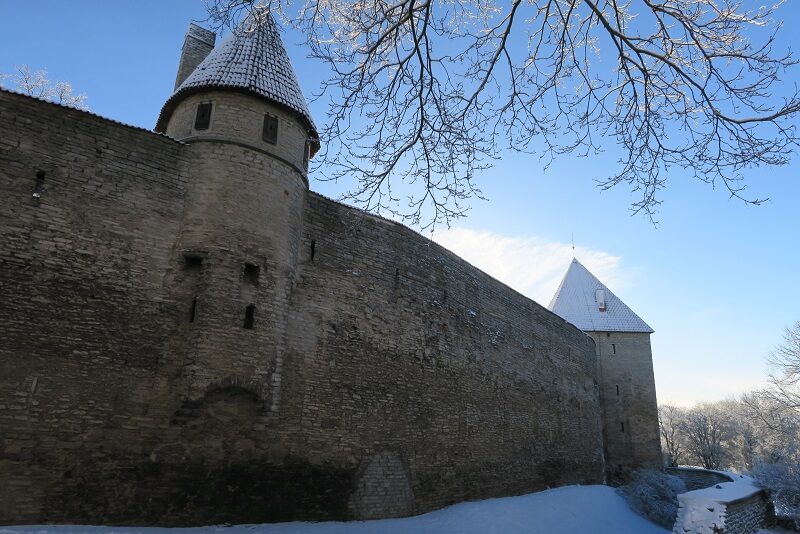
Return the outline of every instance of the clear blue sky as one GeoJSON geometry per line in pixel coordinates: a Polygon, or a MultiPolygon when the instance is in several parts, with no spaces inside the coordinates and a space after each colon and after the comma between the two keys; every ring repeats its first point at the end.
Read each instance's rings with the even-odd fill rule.
{"type": "MultiPolygon", "coordinates": [[[[799,157],[788,167],[751,172],[748,176],[752,195],[772,199],[761,207],[746,206],[676,171],[664,193],[657,229],[641,216],[629,216],[628,205],[635,198],[622,188],[602,193],[592,181],[611,174],[613,156],[561,159],[544,174],[538,158],[509,152],[496,167],[480,175],[479,184],[490,201],[473,201],[470,216],[455,223],[456,234],[433,236],[545,306],[572,256],[568,245],[574,233],[578,257],[656,331],[652,338],[659,401],[688,404],[696,400],[720,399],[760,384],[765,374],[763,358],[780,337],[783,326],[800,319],[800,184],[797,180],[799,157]],[[469,236],[507,245],[485,256],[469,236]]],[[[46,68],[51,79],[71,81],[76,91],[86,93],[91,112],[130,124],[152,128],[162,104],[172,91],[182,40],[189,20],[204,18],[200,0],[140,0],[134,3],[78,0],[67,2],[19,2],[0,0],[0,73],[10,73],[16,65],[26,64],[35,69],[46,68]]],[[[287,34],[284,39],[307,97],[317,90],[324,69],[307,58],[297,35],[287,34]]],[[[781,12],[787,28],[781,44],[788,45],[800,23],[800,7],[795,2],[781,12]]],[[[312,175],[311,188],[334,197],[341,193],[341,185],[315,182],[312,175]]],[[[325,104],[316,101],[310,105],[318,123],[325,121],[325,104]]],[[[799,68],[788,82],[796,84],[800,78],[799,68]]]]}

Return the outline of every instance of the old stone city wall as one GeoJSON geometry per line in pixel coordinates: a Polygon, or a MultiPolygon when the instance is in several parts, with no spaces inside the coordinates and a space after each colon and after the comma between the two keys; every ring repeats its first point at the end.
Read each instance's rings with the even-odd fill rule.
{"type": "Polygon", "coordinates": [[[110,510],[92,495],[108,495],[108,501],[125,498],[125,489],[114,483],[156,444],[175,396],[172,390],[180,370],[164,351],[165,339],[178,328],[178,313],[164,298],[163,280],[170,267],[173,243],[181,217],[185,180],[181,173],[183,147],[171,139],[102,119],[87,113],[0,91],[0,360],[0,522],[14,522],[99,520],[110,510]],[[41,199],[32,198],[38,188],[41,199]]]}
{"type": "MultiPolygon", "coordinates": [[[[301,252],[302,267],[293,296],[295,303],[286,334],[291,348],[285,363],[281,415],[301,423],[292,447],[314,450],[319,462],[338,460],[357,473],[368,473],[372,463],[396,459],[389,471],[407,480],[384,489],[385,503],[418,513],[463,500],[522,493],[570,483],[594,483],[602,481],[602,448],[593,342],[576,328],[432,242],[401,225],[363,214],[312,193],[308,199],[301,252]],[[403,500],[410,485],[414,499],[403,500]]],[[[347,505],[369,517],[380,516],[382,508],[356,496],[347,505]]]]}
{"type": "MultiPolygon", "coordinates": [[[[205,323],[191,323],[181,284],[187,260],[177,248],[190,178],[186,144],[85,113],[0,90],[0,354],[0,523],[190,524],[298,519],[361,518],[419,513],[462,500],[521,493],[569,483],[599,483],[603,478],[601,423],[594,343],[582,332],[413,231],[310,193],[305,204],[298,270],[291,281],[283,349],[267,377],[222,376],[200,396],[194,392],[184,370],[194,361],[186,332],[205,323]]],[[[217,356],[226,362],[242,356],[232,349],[217,356]]]]}

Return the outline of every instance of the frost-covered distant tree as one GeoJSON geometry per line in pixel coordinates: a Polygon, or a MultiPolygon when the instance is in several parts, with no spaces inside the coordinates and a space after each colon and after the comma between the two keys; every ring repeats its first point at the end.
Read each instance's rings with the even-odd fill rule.
{"type": "Polygon", "coordinates": [[[761,462],[771,462],[780,461],[791,456],[792,452],[800,442],[800,414],[796,411],[771,398],[775,393],[762,390],[744,394],[741,398],[741,404],[757,441],[754,454],[754,459],[761,462]]]}
{"type": "Polygon", "coordinates": [[[800,321],[785,329],[782,342],[777,345],[768,358],[770,368],[769,385],[762,390],[744,395],[741,402],[749,408],[754,418],[761,426],[760,437],[764,442],[752,471],[758,482],[772,491],[777,515],[793,520],[795,528],[800,529],[800,321]]]}
{"type": "Polygon", "coordinates": [[[16,72],[0,76],[0,86],[8,79],[15,90],[40,98],[84,110],[88,109],[86,102],[87,96],[83,94],[74,94],[71,83],[62,81],[53,82],[47,78],[47,70],[32,71],[27,65],[15,66],[16,72]]]}
{"type": "MultiPolygon", "coordinates": [[[[625,184],[637,195],[631,209],[653,216],[669,177],[678,176],[678,169],[755,205],[763,200],[746,195],[742,172],[752,167],[787,164],[799,145],[795,122],[800,106],[797,86],[785,77],[796,60],[776,46],[776,13],[783,1],[757,2],[750,0],[407,0],[385,1],[343,0],[268,0],[270,10],[304,32],[312,55],[330,66],[331,76],[322,89],[330,104],[329,120],[322,132],[326,154],[323,179],[356,179],[357,185],[345,196],[370,210],[390,212],[413,224],[429,225],[463,216],[467,199],[481,196],[475,172],[488,166],[505,148],[543,154],[546,166],[552,158],[567,154],[586,156],[616,146],[620,156],[615,173],[598,179],[603,189],[625,184]]],[[[255,0],[205,0],[211,24],[233,27],[254,9],[255,0]]]]}
{"type": "Polygon", "coordinates": [[[769,440],[768,431],[757,418],[750,407],[741,400],[731,399],[712,403],[713,408],[726,422],[730,430],[727,438],[723,443],[725,467],[741,471],[750,471],[763,454],[769,440]]]}
{"type": "Polygon", "coordinates": [[[800,321],[785,329],[782,341],[772,350],[767,359],[770,371],[767,387],[741,396],[741,404],[747,409],[750,419],[757,428],[756,432],[762,440],[760,455],[763,461],[785,457],[800,441],[800,321]]]}
{"type": "Polygon", "coordinates": [[[767,361],[770,368],[769,382],[771,387],[761,393],[765,396],[773,400],[788,409],[800,413],[800,321],[784,329],[783,340],[773,350],[768,357],[767,361]]]}
{"type": "Polygon", "coordinates": [[[686,442],[686,447],[689,459],[699,462],[705,469],[719,469],[728,466],[728,459],[726,443],[732,435],[733,429],[727,416],[712,403],[701,403],[688,411],[681,426],[686,442]]]}
{"type": "Polygon", "coordinates": [[[659,405],[658,410],[659,426],[661,438],[662,450],[666,456],[666,461],[669,466],[678,466],[683,460],[685,439],[681,431],[686,415],[686,411],[680,407],[669,405],[659,405]]]}
{"type": "Polygon", "coordinates": [[[789,519],[796,530],[800,530],[800,463],[784,461],[770,463],[766,462],[758,462],[753,469],[753,475],[762,486],[769,489],[772,494],[776,515],[780,518],[789,519]]]}

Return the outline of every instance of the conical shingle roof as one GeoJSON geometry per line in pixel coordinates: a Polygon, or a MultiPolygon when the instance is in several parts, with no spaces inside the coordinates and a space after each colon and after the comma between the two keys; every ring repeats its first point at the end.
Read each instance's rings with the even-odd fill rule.
{"type": "Polygon", "coordinates": [[[297,114],[306,125],[312,138],[316,139],[318,135],[304,97],[281,39],[277,25],[268,10],[263,8],[257,8],[221,43],[211,51],[208,55],[174,92],[164,105],[157,123],[156,131],[163,132],[171,114],[180,99],[189,94],[210,89],[238,90],[258,96],[297,114]]]}
{"type": "Polygon", "coordinates": [[[580,263],[574,258],[548,308],[583,331],[610,332],[637,332],[652,333],[653,329],[638,316],[580,263]],[[604,301],[604,311],[601,311],[599,300],[604,301]]]}

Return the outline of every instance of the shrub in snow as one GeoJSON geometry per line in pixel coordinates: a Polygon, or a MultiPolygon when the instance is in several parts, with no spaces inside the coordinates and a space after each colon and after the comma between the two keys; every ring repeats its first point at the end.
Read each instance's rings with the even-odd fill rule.
{"type": "Polygon", "coordinates": [[[617,490],[626,500],[633,510],[652,521],[667,528],[671,529],[676,519],[678,508],[677,495],[686,491],[686,487],[683,481],[677,477],[654,470],[639,470],[632,475],[631,482],[617,490]]]}
{"type": "Polygon", "coordinates": [[[752,473],[759,485],[769,490],[771,495],[776,517],[783,522],[792,523],[795,529],[800,530],[800,464],[790,461],[784,461],[775,463],[760,462],[755,464],[752,473]]]}

